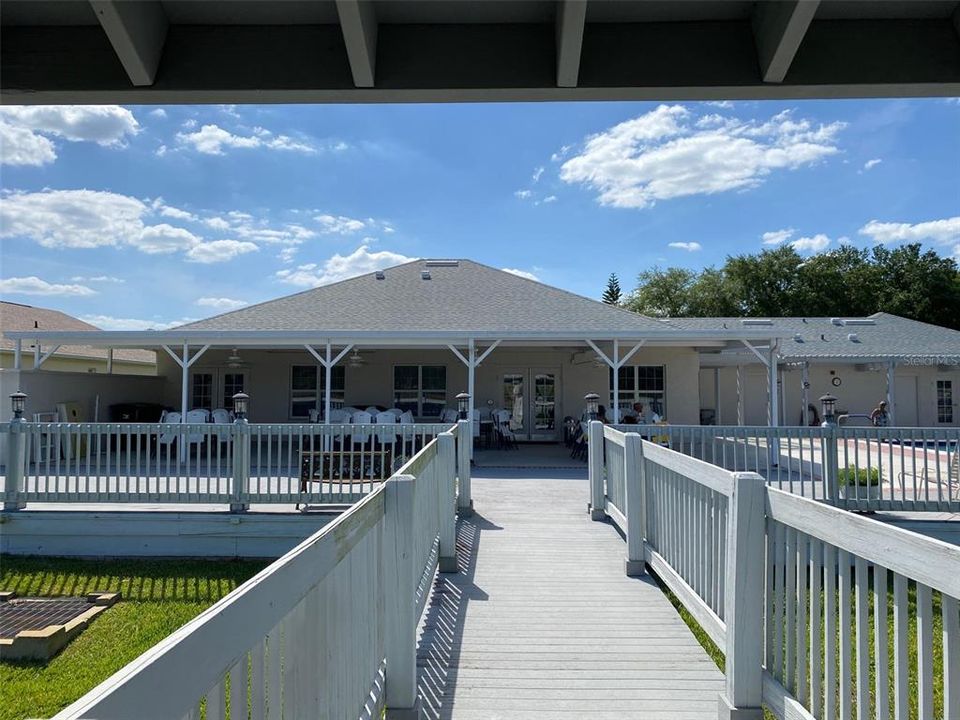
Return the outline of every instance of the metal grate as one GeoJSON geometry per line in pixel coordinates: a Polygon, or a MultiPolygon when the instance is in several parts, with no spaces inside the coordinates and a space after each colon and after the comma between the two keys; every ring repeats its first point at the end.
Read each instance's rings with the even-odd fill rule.
{"type": "Polygon", "coordinates": [[[31,630],[41,630],[50,625],[64,625],[93,607],[93,603],[84,598],[69,597],[44,599],[26,598],[17,598],[4,602],[0,602],[0,639],[13,639],[20,631],[31,630]]]}

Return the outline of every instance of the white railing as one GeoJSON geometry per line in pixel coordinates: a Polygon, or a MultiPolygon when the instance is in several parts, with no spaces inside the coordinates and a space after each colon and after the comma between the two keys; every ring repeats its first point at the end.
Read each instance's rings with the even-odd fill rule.
{"type": "Polygon", "coordinates": [[[8,509],[27,502],[90,503],[229,503],[237,511],[252,503],[349,504],[365,496],[450,425],[438,424],[355,425],[291,424],[207,424],[15,423],[0,424],[0,430],[9,436],[3,496],[8,509]]]}
{"type": "Polygon", "coordinates": [[[652,442],[730,470],[757,472],[765,478],[769,486],[852,510],[960,511],[960,428],[780,427],[633,425],[620,424],[613,427],[623,432],[635,432],[652,442]]]}
{"type": "Polygon", "coordinates": [[[455,568],[455,462],[453,433],[444,433],[426,445],[405,467],[332,522],[57,715],[58,720],[95,717],[102,720],[190,718],[259,720],[269,718],[380,718],[383,707],[412,711],[416,706],[416,630],[436,566],[455,568]]]}
{"type": "Polygon", "coordinates": [[[728,709],[759,709],[762,702],[780,718],[851,718],[858,707],[857,718],[960,718],[960,548],[769,486],[755,473],[730,471],[595,423],[590,426],[592,448],[601,436],[607,450],[605,463],[590,463],[591,504],[593,518],[611,517],[626,535],[627,574],[642,574],[645,562],[671,590],[726,656],[726,689],[722,699],[728,709]],[[934,634],[936,605],[941,626],[934,634]]]}

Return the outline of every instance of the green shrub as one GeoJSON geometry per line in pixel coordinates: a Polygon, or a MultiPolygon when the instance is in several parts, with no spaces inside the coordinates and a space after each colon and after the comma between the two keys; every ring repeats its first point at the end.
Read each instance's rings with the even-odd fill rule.
{"type": "Polygon", "coordinates": [[[842,485],[867,487],[872,486],[879,486],[881,479],[879,468],[857,468],[854,466],[849,466],[838,471],[838,483],[842,485]]]}

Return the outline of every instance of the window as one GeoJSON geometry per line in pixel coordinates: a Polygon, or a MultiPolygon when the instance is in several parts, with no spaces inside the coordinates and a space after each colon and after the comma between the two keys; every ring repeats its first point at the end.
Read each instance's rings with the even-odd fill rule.
{"type": "MultiPolygon", "coordinates": [[[[312,409],[322,413],[325,406],[326,377],[327,373],[323,367],[315,365],[294,365],[291,369],[290,400],[290,417],[294,419],[308,419],[312,409]]],[[[345,377],[345,366],[335,366],[331,372],[332,377],[331,388],[331,401],[333,406],[342,405],[344,399],[345,377]]]]}
{"type": "Polygon", "coordinates": [[[937,380],[936,384],[937,398],[937,422],[945,424],[953,424],[954,420],[953,403],[952,381],[948,380],[937,380]]]}
{"type": "Polygon", "coordinates": [[[196,372],[191,377],[191,400],[190,409],[212,409],[212,405],[214,378],[213,373],[207,372],[196,372]]]}
{"type": "Polygon", "coordinates": [[[233,396],[238,393],[245,391],[245,373],[241,372],[225,372],[223,375],[223,402],[219,407],[232,410],[234,405],[233,396]]]}
{"type": "MultiPolygon", "coordinates": [[[[619,369],[619,391],[618,406],[621,412],[621,418],[624,411],[630,410],[635,403],[643,403],[645,419],[649,421],[654,413],[661,417],[665,417],[665,397],[664,366],[624,366],[619,369]]],[[[609,373],[611,406],[613,405],[613,373],[612,368],[609,373]]]]}
{"type": "Polygon", "coordinates": [[[394,366],[394,406],[404,411],[409,411],[419,418],[439,418],[446,403],[446,366],[417,366],[394,366]]]}

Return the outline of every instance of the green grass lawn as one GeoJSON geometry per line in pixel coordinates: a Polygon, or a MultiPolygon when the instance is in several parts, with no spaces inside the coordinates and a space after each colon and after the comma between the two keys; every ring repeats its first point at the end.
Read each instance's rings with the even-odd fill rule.
{"type": "Polygon", "coordinates": [[[0,590],[14,591],[20,596],[81,596],[94,591],[122,592],[122,600],[100,616],[58,655],[49,661],[0,661],[0,720],[49,717],[85,693],[238,586],[265,566],[268,561],[136,560],[105,561],[1,556],[0,561],[0,590]]]}

